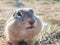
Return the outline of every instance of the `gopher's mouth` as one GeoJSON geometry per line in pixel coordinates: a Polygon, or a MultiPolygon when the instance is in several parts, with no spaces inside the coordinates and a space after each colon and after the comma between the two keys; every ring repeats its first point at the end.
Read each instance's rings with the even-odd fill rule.
{"type": "Polygon", "coordinates": [[[32,25],[26,28],[27,29],[31,29],[35,27],[32,25]]]}

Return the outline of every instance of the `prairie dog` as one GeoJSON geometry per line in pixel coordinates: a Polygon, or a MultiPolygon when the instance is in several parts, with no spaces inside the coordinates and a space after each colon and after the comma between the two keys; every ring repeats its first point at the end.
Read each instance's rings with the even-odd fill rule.
{"type": "Polygon", "coordinates": [[[13,45],[18,45],[18,42],[23,40],[24,41],[28,42],[28,45],[34,45],[35,40],[34,42],[35,35],[36,37],[40,32],[40,31],[42,28],[42,24],[40,20],[34,15],[34,13],[33,9],[27,8],[21,8],[15,12],[12,17],[8,20],[6,24],[5,31],[6,35],[5,33],[7,41],[11,42],[12,44],[13,45]]]}

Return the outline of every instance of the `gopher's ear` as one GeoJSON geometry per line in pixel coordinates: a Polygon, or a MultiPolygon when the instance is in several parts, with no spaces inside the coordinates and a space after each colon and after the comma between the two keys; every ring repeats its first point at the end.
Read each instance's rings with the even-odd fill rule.
{"type": "Polygon", "coordinates": [[[31,9],[30,8],[29,12],[33,13],[35,12],[31,9]]]}
{"type": "Polygon", "coordinates": [[[24,16],[24,11],[22,10],[18,10],[20,11],[16,11],[13,15],[13,17],[18,16],[24,16]]]}
{"type": "Polygon", "coordinates": [[[23,16],[25,15],[25,12],[22,10],[19,11],[22,17],[23,16]]]}

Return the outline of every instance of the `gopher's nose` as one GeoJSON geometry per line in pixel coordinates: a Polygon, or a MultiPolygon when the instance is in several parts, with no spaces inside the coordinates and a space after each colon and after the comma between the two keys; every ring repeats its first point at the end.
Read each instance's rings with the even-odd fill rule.
{"type": "Polygon", "coordinates": [[[35,22],[34,18],[33,20],[32,18],[29,22],[30,25],[33,25],[35,22]]]}

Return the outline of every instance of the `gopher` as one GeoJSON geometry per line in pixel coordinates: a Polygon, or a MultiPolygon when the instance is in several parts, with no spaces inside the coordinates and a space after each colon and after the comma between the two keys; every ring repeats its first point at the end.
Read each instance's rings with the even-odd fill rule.
{"type": "Polygon", "coordinates": [[[6,39],[9,43],[10,41],[10,45],[19,45],[21,44],[17,44],[19,43],[17,42],[24,41],[28,43],[28,45],[34,45],[35,42],[34,39],[40,32],[42,28],[42,24],[40,19],[39,18],[35,16],[33,9],[29,8],[20,8],[20,9],[16,11],[10,19],[8,19],[7,23],[6,21],[5,31],[6,39]]]}

